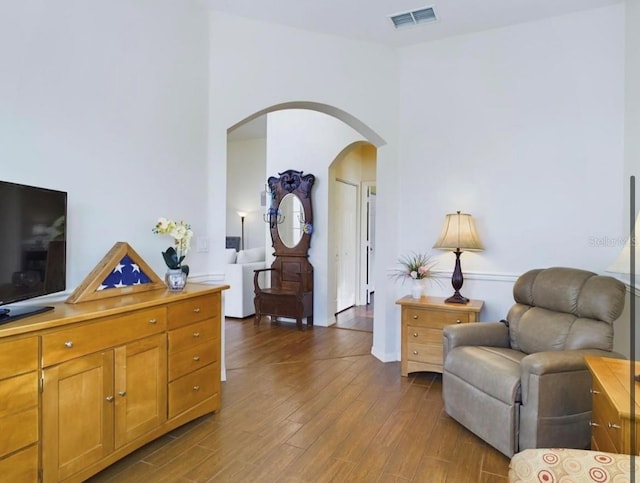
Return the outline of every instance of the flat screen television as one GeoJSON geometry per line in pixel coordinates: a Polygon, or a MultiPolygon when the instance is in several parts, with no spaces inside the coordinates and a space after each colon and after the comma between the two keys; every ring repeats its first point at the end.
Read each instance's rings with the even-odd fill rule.
{"type": "Polygon", "coordinates": [[[19,318],[52,309],[49,305],[14,304],[37,297],[65,290],[66,286],[66,248],[67,192],[9,182],[0,181],[0,324],[13,321],[19,318]]]}

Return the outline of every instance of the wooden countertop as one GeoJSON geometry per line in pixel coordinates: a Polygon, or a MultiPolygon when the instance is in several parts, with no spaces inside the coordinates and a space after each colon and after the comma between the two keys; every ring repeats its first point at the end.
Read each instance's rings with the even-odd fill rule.
{"type": "Polygon", "coordinates": [[[13,305],[39,305],[54,306],[53,310],[22,318],[12,322],[0,324],[0,339],[11,336],[25,334],[83,321],[95,319],[97,314],[101,316],[109,316],[138,309],[155,306],[161,303],[177,301],[209,293],[215,293],[228,289],[229,285],[215,285],[188,283],[184,290],[178,292],[165,289],[148,291],[74,304],[68,304],[64,302],[47,303],[46,301],[38,302],[27,302],[23,304],[17,303],[13,305]]]}

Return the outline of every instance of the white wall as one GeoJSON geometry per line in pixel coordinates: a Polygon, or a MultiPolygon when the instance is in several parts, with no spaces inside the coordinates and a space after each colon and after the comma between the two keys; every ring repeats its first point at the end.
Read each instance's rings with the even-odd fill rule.
{"type": "MultiPolygon", "coordinates": [[[[480,320],[495,320],[504,316],[513,302],[511,290],[514,277],[531,268],[563,265],[603,272],[617,254],[615,247],[599,246],[599,240],[619,234],[621,223],[623,153],[624,73],[624,6],[609,7],[400,49],[400,173],[398,235],[401,250],[430,251],[439,233],[445,214],[460,210],[473,214],[486,251],[462,254],[462,269],[468,276],[461,293],[487,301],[480,320]]],[[[433,251],[450,280],[455,256],[433,251]]],[[[434,286],[431,292],[449,295],[453,291],[448,279],[442,287],[434,286]]]]}
{"type": "MultiPolygon", "coordinates": [[[[298,30],[213,12],[210,16],[211,43],[210,143],[209,206],[225,204],[226,154],[226,136],[228,128],[255,114],[286,103],[308,102],[354,121],[360,133],[379,148],[377,177],[387,179],[387,185],[378,187],[380,227],[393,226],[396,212],[396,130],[397,126],[396,57],[392,50],[376,45],[298,30]]],[[[386,278],[382,272],[377,274],[376,286],[380,293],[374,302],[379,323],[374,332],[374,353],[382,355],[396,352],[389,344],[387,333],[396,329],[394,293],[384,290],[386,278]]],[[[378,244],[380,266],[388,265],[394,259],[396,233],[392,229],[378,244]]],[[[213,246],[223,247],[225,222],[212,214],[210,232],[213,246]]],[[[212,272],[222,272],[222,249],[212,257],[212,272]]]]}
{"type": "Polygon", "coordinates": [[[264,246],[264,222],[262,216],[265,208],[260,205],[260,196],[265,187],[267,177],[266,170],[266,137],[228,142],[227,165],[226,236],[240,236],[242,231],[241,221],[238,211],[246,213],[244,232],[245,236],[244,247],[246,249],[264,246]]]}
{"type": "MultiPolygon", "coordinates": [[[[127,241],[160,276],[167,270],[160,254],[173,240],[152,234],[151,230],[158,216],[181,218],[191,223],[196,234],[206,233],[206,203],[208,83],[208,24],[201,8],[191,0],[176,2],[172,0],[137,1],[24,0],[0,3],[0,177],[6,180],[68,191],[68,265],[67,286],[72,289],[79,284],[117,241],[127,241]]],[[[187,258],[194,274],[202,273],[206,267],[205,256],[194,251],[187,258]]]]}

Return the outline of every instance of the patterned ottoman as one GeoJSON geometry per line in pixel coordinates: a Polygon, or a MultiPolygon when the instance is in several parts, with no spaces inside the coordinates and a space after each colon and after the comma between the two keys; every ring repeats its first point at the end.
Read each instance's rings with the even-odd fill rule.
{"type": "MultiPolygon", "coordinates": [[[[528,449],[513,455],[509,467],[509,483],[521,482],[552,483],[578,483],[599,482],[630,483],[632,457],[628,455],[576,449],[528,449]]],[[[640,481],[640,457],[636,456],[634,460],[635,472],[634,478],[636,482],[640,481]]]]}

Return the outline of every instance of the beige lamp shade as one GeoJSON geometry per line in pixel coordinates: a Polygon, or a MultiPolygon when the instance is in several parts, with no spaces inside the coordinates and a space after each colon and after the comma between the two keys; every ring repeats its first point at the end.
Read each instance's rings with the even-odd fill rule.
{"type": "Polygon", "coordinates": [[[640,235],[640,212],[635,220],[635,240],[630,237],[627,238],[626,242],[618,256],[614,261],[607,269],[606,271],[614,273],[629,274],[631,273],[631,249],[635,250],[635,269],[634,271],[637,275],[638,267],[638,256],[639,254],[637,248],[638,244],[637,242],[640,235]]]}
{"type": "Polygon", "coordinates": [[[446,215],[445,222],[439,237],[432,248],[455,251],[457,250],[466,251],[482,251],[484,248],[477,234],[472,216],[469,214],[459,212],[446,215]]]}

